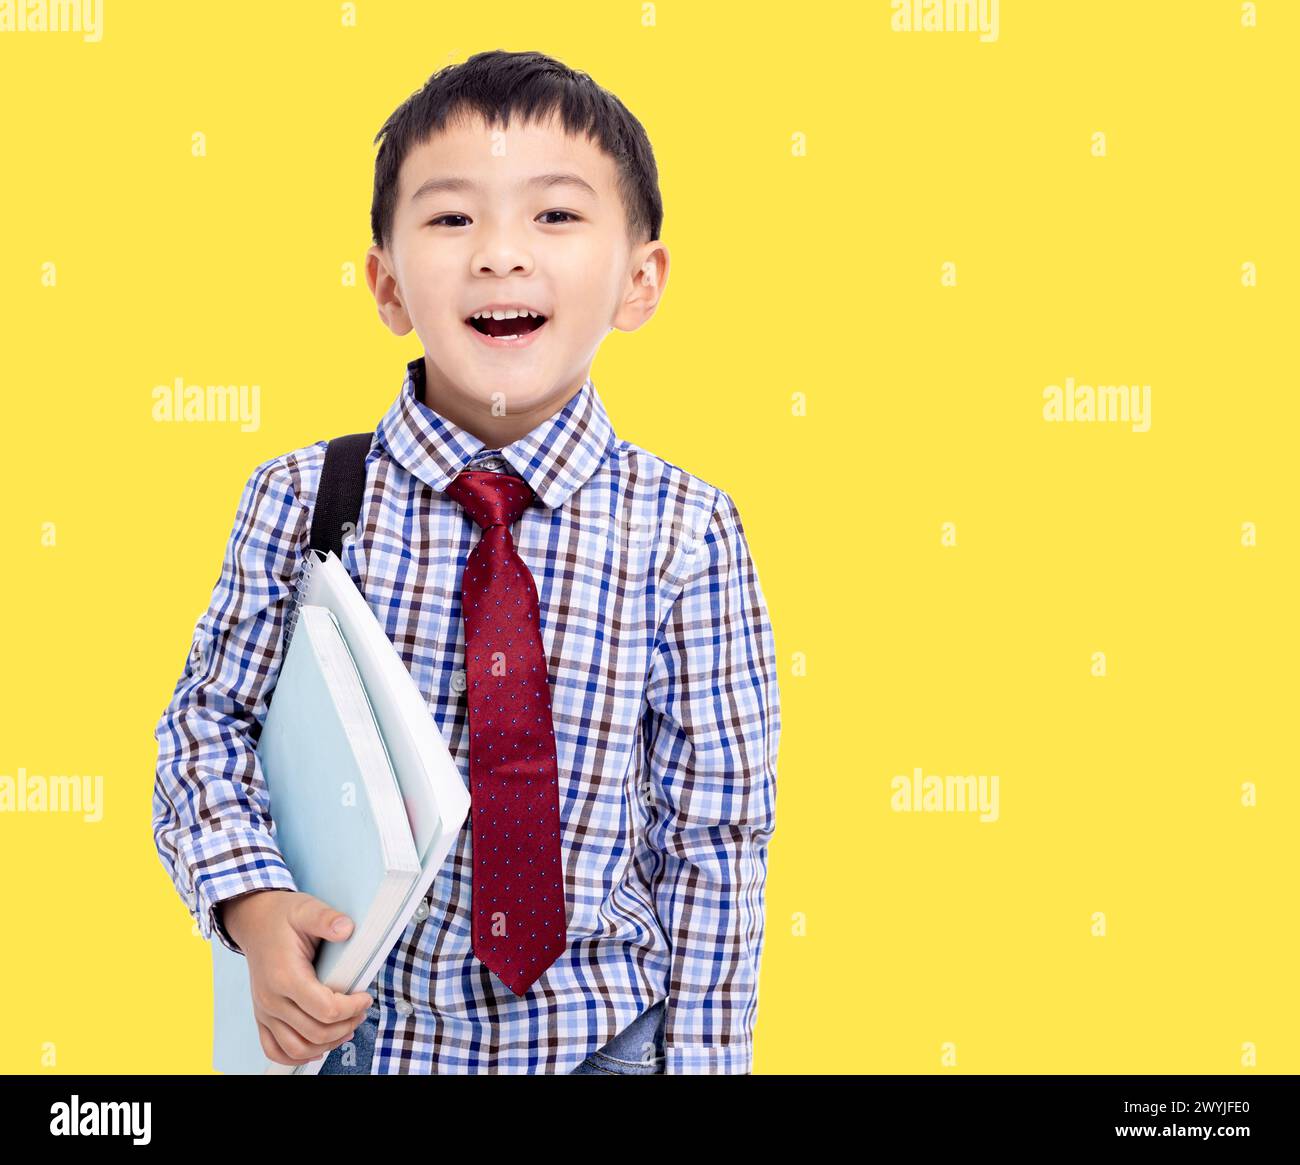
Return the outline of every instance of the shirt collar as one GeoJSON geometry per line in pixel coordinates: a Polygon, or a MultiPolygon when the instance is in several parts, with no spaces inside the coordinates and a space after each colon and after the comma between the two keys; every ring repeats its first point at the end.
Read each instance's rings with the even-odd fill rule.
{"type": "MultiPolygon", "coordinates": [[[[561,505],[590,478],[616,443],[612,426],[590,376],[565,406],[519,439],[495,451],[531,487],[542,505],[551,509],[561,505]]],[[[487,447],[482,441],[423,403],[424,366],[422,357],[408,363],[402,389],[378,425],[379,439],[396,461],[439,493],[487,447]]]]}

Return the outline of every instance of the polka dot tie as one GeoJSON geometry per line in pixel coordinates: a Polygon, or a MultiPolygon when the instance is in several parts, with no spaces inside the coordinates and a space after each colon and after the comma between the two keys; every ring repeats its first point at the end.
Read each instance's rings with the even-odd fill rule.
{"type": "Polygon", "coordinates": [[[469,718],[473,875],[473,953],[517,995],[523,995],[567,947],[567,925],[561,853],[557,764],[547,666],[540,629],[538,596],[534,579],[515,548],[509,528],[535,499],[531,487],[519,477],[488,471],[463,471],[446,487],[447,492],[484,531],[465,565],[462,588],[469,718]]]}

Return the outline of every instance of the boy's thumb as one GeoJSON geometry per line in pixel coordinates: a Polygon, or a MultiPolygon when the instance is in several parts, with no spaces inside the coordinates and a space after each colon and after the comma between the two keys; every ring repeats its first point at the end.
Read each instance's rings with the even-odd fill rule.
{"type": "Polygon", "coordinates": [[[309,924],[309,930],[312,935],[325,939],[340,940],[347,938],[352,931],[352,923],[347,916],[322,902],[318,906],[309,924]]]}

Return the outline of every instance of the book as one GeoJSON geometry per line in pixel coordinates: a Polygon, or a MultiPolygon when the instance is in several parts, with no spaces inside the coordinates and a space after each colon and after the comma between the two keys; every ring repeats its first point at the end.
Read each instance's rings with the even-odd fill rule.
{"type": "MultiPolygon", "coordinates": [[[[419,869],[394,910],[388,897],[377,917],[386,921],[362,929],[360,918],[304,881],[287,851],[284,855],[299,888],[350,914],[355,927],[350,937],[338,943],[323,939],[317,952],[317,975],[325,985],[344,993],[367,989],[404,932],[450,852],[470,810],[470,793],[434,722],[424,698],[390,640],[336,555],[308,551],[298,586],[295,607],[286,626],[284,662],[259,744],[260,756],[295,645],[303,637],[309,650],[316,638],[311,629],[320,626],[319,610],[332,615],[364,692],[397,788],[419,869]]],[[[219,1071],[314,1075],[324,1061],[324,1055],[307,1065],[280,1065],[263,1054],[253,1016],[246,959],[212,938],[214,985],[214,1065],[219,1071]]],[[[271,805],[277,839],[294,810],[271,789],[271,805]]],[[[317,792],[329,791],[328,782],[317,781],[317,792]]],[[[317,843],[310,838],[304,843],[310,853],[317,843]]]]}
{"type": "MultiPolygon", "coordinates": [[[[422,871],[399,785],[376,717],[335,615],[324,606],[305,606],[298,612],[297,631],[287,649],[256,749],[270,799],[273,837],[300,890],[313,895],[349,916],[354,931],[345,941],[320,941],[314,963],[317,979],[334,990],[349,991],[422,871]]],[[[215,1056],[222,1071],[257,1069],[258,1059],[270,1063],[261,1052],[250,1061],[242,1053],[249,1026],[256,1038],[256,1022],[249,997],[246,1017],[238,1013],[244,1001],[227,976],[215,979],[217,1017],[215,1056]]],[[[222,953],[246,969],[246,960],[217,941],[222,953]]]]}

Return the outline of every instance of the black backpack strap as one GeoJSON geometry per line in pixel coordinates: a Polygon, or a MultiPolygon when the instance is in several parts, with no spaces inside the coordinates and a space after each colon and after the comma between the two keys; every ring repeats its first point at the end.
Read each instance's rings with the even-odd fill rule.
{"type": "Polygon", "coordinates": [[[367,432],[336,437],[328,442],[312,520],[310,546],[324,554],[330,550],[341,558],[345,527],[356,529],[363,501],[365,484],[365,462],[374,434],[367,432]]]}

